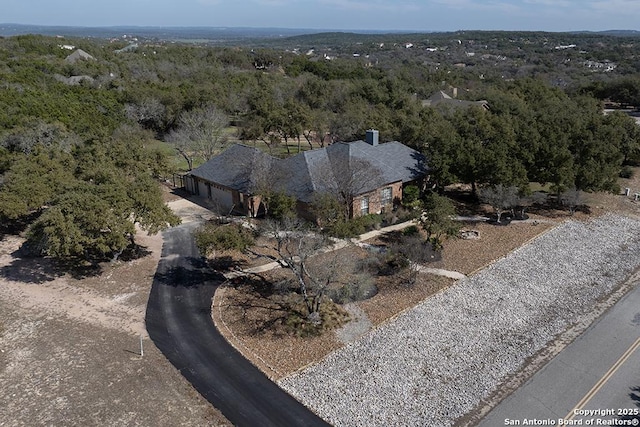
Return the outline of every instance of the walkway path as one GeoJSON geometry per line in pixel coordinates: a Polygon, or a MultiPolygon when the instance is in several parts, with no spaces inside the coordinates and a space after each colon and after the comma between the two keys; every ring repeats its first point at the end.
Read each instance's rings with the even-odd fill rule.
{"type": "MultiPolygon", "coordinates": [[[[413,221],[407,221],[402,223],[396,224],[368,232],[361,235],[356,238],[350,239],[334,239],[334,244],[325,248],[321,253],[326,253],[338,250],[353,244],[366,248],[368,247],[363,242],[384,234],[401,230],[416,223],[413,221]]],[[[253,274],[257,274],[284,267],[281,262],[275,261],[263,265],[224,273],[224,278],[229,279],[253,274]]],[[[457,280],[467,276],[459,272],[421,266],[419,271],[424,273],[447,277],[457,280]]]]}

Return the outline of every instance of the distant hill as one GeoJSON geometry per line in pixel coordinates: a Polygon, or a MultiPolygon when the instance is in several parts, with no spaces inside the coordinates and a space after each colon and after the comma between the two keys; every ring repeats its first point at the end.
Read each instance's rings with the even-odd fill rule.
{"type": "Polygon", "coordinates": [[[227,28],[205,27],[143,27],[131,26],[97,27],[46,26],[11,24],[0,24],[0,36],[11,36],[27,34],[36,34],[53,36],[112,38],[118,38],[124,35],[137,38],[177,41],[201,40],[206,41],[229,41],[256,38],[275,38],[288,37],[316,32],[322,32],[321,30],[268,28],[227,28]]]}
{"type": "Polygon", "coordinates": [[[573,32],[579,34],[588,34],[605,35],[609,36],[630,37],[640,37],[640,31],[634,30],[608,30],[604,31],[600,31],[596,32],[591,31],[587,31],[573,32]]]}
{"type": "Polygon", "coordinates": [[[309,48],[350,49],[365,44],[411,44],[416,43],[429,44],[441,42],[452,37],[463,38],[476,38],[485,42],[496,35],[521,38],[542,37],[557,41],[567,35],[594,37],[618,37],[631,38],[640,37],[640,31],[630,30],[612,30],[597,32],[587,31],[559,32],[509,31],[483,31],[479,30],[469,31],[459,30],[454,32],[378,31],[338,31],[334,30],[283,28],[219,27],[152,27],[130,26],[97,27],[47,26],[12,24],[0,24],[0,37],[5,37],[28,34],[85,38],[109,39],[124,38],[150,42],[175,42],[226,46],[233,45],[272,48],[297,49],[301,47],[309,48]]]}
{"type": "MultiPolygon", "coordinates": [[[[119,38],[123,36],[169,41],[224,43],[253,39],[276,39],[329,32],[331,30],[283,28],[215,27],[144,27],[130,26],[96,27],[50,26],[26,25],[5,23],[0,25],[0,36],[11,36],[29,34],[36,34],[52,36],[111,38],[119,38]]],[[[391,31],[382,32],[378,31],[363,32],[356,31],[352,33],[378,34],[385,33],[400,33],[391,31]]]]}

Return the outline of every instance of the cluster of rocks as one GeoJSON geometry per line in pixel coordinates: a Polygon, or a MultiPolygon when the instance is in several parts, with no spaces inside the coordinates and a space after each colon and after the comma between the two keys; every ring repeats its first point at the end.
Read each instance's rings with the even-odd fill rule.
{"type": "Polygon", "coordinates": [[[446,426],[472,409],[522,366],[525,360],[544,347],[556,336],[588,313],[599,299],[608,294],[640,264],[640,220],[611,215],[585,223],[565,222],[472,277],[464,279],[379,328],[333,353],[323,361],[280,381],[281,386],[332,424],[339,426],[392,426],[423,425],[446,426]]]}

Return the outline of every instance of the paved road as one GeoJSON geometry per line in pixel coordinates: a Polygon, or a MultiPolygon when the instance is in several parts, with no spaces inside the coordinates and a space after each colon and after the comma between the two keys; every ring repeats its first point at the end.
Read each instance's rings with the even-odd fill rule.
{"type": "Polygon", "coordinates": [[[627,419],[633,426],[640,422],[640,390],[640,285],[637,286],[572,343],[553,359],[526,383],[494,409],[479,425],[483,427],[520,424],[507,424],[506,419],[522,422],[526,419],[553,420],[560,426],[560,419],[567,419],[577,423],[563,425],[590,425],[588,420],[593,420],[593,425],[602,425],[608,419],[627,419]],[[613,414],[599,412],[575,415],[573,410],[613,410],[613,414]],[[617,410],[630,410],[634,414],[625,416],[617,410]]]}
{"type": "Polygon", "coordinates": [[[164,245],[147,306],[146,325],[150,336],[156,345],[202,395],[225,415],[236,426],[328,426],[325,422],[281,389],[237,352],[220,334],[213,324],[210,311],[212,297],[217,286],[223,280],[222,276],[207,269],[199,256],[191,235],[194,224],[185,224],[164,232],[164,245]]]}

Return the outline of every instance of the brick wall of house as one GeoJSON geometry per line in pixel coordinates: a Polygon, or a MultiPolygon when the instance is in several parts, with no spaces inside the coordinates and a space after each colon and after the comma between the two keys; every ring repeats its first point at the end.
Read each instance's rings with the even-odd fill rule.
{"type": "Polygon", "coordinates": [[[356,197],[353,202],[353,217],[357,217],[368,214],[380,214],[384,208],[392,209],[395,204],[399,204],[402,199],[402,182],[398,180],[398,182],[387,185],[376,190],[356,197]],[[368,199],[368,212],[362,210],[364,197],[368,199]],[[388,196],[389,194],[383,194],[384,190],[391,188],[390,197],[384,197],[387,199],[383,201],[383,196],[388,196]]]}

